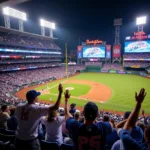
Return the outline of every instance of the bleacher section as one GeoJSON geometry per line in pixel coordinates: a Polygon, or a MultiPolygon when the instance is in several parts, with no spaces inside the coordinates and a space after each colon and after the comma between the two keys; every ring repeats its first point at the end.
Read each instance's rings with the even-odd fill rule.
{"type": "Polygon", "coordinates": [[[42,68],[53,67],[62,63],[62,53],[60,47],[55,44],[54,40],[49,37],[45,37],[43,36],[25,32],[20,32],[16,30],[11,29],[7,29],[3,27],[0,27],[0,72],[7,71],[30,70],[33,69],[42,68]]]}
{"type": "Polygon", "coordinates": [[[124,54],[124,58],[123,62],[124,60],[123,66],[126,68],[137,68],[135,69],[140,68],[138,69],[142,68],[140,69],[145,69],[149,67],[150,65],[150,54],[145,54],[147,53],[143,54],[142,53],[138,54],[124,54]]]}

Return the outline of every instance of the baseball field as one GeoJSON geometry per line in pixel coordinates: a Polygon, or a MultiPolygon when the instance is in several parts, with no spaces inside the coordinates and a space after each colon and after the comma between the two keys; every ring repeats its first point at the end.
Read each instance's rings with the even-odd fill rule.
{"type": "MultiPolygon", "coordinates": [[[[40,85],[36,87],[32,87],[28,88],[22,90],[17,93],[17,96],[21,98],[25,98],[25,95],[26,91],[33,88],[42,93],[40,97],[39,96],[40,101],[44,102],[51,103],[55,102],[57,97],[58,91],[58,84],[62,82],[64,89],[69,89],[71,94],[71,99],[70,97],[69,103],[76,103],[79,109],[82,108],[87,101],[92,101],[96,103],[100,109],[112,111],[116,112],[114,111],[122,112],[130,110],[134,107],[135,101],[135,92],[140,90],[140,88],[145,88],[147,92],[147,95],[142,106],[142,110],[143,108],[147,114],[150,114],[150,79],[135,75],[110,74],[100,73],[83,73],[72,77],[54,81],[48,83],[44,85],[40,85]]],[[[64,102],[64,98],[63,97],[62,103],[64,102]]]]}

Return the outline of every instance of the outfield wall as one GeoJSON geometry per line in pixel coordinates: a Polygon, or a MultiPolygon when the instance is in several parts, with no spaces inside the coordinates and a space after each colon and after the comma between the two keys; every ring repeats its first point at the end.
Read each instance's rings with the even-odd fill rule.
{"type": "Polygon", "coordinates": [[[100,72],[101,68],[99,65],[97,66],[86,66],[86,72],[100,72]]]}

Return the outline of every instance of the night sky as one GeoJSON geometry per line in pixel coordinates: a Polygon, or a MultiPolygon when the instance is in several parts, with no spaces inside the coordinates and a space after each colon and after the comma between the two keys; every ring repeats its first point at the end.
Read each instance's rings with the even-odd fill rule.
{"type": "MultiPolygon", "coordinates": [[[[121,28],[121,43],[123,46],[124,37],[129,35],[133,35],[133,32],[137,31],[137,28],[135,22],[136,17],[142,15],[148,15],[148,22],[146,26],[145,24],[144,30],[146,33],[150,33],[149,19],[150,17],[150,0],[32,0],[32,1],[17,5],[12,7],[23,11],[28,14],[28,21],[24,23],[25,31],[30,32],[36,33],[40,34],[39,18],[43,18],[50,21],[54,21],[56,24],[56,29],[53,35],[59,39],[55,42],[64,50],[64,43],[67,42],[69,50],[75,50],[79,42],[79,37],[81,42],[87,39],[93,40],[95,39],[104,40],[113,45],[114,41],[114,37],[115,31],[113,24],[113,20],[116,18],[123,18],[123,25],[121,28]]],[[[12,19],[12,27],[16,29],[16,20],[12,19]]],[[[3,19],[1,13],[0,20],[0,25],[4,25],[3,19]]]]}

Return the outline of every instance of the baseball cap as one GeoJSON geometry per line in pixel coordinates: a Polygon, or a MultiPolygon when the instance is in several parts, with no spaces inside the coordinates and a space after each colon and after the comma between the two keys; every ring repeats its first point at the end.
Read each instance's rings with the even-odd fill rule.
{"type": "Polygon", "coordinates": [[[84,115],[86,120],[95,120],[95,119],[97,116],[98,112],[98,108],[96,104],[92,102],[88,102],[84,107],[84,115]]]}
{"type": "Polygon", "coordinates": [[[31,90],[27,92],[26,95],[26,99],[29,101],[33,100],[38,96],[41,94],[41,93],[34,90],[31,90]]]}

